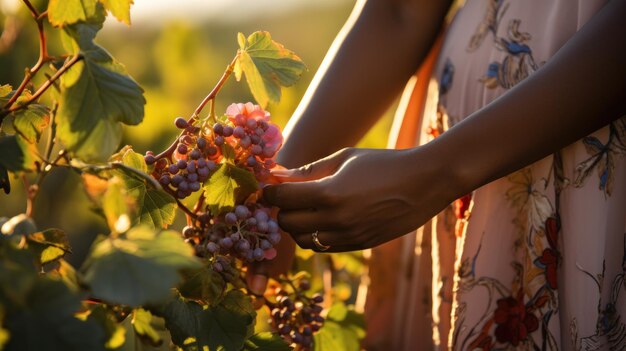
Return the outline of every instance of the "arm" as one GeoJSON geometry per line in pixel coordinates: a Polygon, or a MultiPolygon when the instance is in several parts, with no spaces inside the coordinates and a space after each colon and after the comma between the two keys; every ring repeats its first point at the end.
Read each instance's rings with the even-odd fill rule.
{"type": "MultiPolygon", "coordinates": [[[[335,40],[285,131],[286,139],[277,158],[278,163],[288,167],[296,167],[330,154],[343,147],[354,145],[371,127],[398,95],[406,82],[426,56],[439,31],[452,0],[435,1],[429,0],[359,0],[346,24],[335,40]],[[322,137],[326,142],[320,143],[322,137]]],[[[263,294],[267,280],[266,275],[276,275],[287,269],[292,259],[295,244],[286,235],[278,248],[281,253],[275,260],[252,265],[247,283],[254,293],[263,294]]]]}
{"type": "Polygon", "coordinates": [[[452,1],[412,0],[360,0],[356,5],[350,18],[333,43],[300,104],[285,129],[286,140],[278,157],[278,162],[287,167],[296,167],[328,155],[344,147],[355,145],[392,103],[426,55],[440,30],[442,23],[452,1]],[[323,136],[326,143],[317,142],[323,136]]]}
{"type": "Polygon", "coordinates": [[[372,150],[346,149],[332,156],[297,170],[284,171],[275,174],[289,180],[305,181],[301,183],[287,183],[267,188],[264,195],[269,202],[281,208],[279,219],[281,227],[292,234],[301,247],[314,248],[310,233],[320,229],[319,240],[337,252],[373,247],[417,228],[455,199],[487,183],[532,163],[587,135],[626,114],[626,21],[626,1],[615,0],[610,2],[567,42],[545,66],[502,96],[424,146],[408,150],[372,150]],[[368,189],[367,196],[363,196],[363,189],[368,189]]]}

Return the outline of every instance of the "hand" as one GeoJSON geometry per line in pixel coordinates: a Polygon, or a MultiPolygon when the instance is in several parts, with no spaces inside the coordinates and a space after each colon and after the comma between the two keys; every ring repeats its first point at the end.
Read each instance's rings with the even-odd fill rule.
{"type": "Polygon", "coordinates": [[[328,251],[337,252],[371,248],[416,229],[441,210],[454,199],[454,192],[448,188],[438,165],[425,157],[425,149],[421,148],[409,150],[382,150],[347,148],[318,161],[297,169],[273,172],[274,176],[285,178],[282,184],[267,186],[264,190],[264,197],[267,202],[280,208],[278,219],[280,227],[291,234],[300,247],[320,251],[312,241],[312,233],[318,231],[319,242],[330,247],[328,251]]]}

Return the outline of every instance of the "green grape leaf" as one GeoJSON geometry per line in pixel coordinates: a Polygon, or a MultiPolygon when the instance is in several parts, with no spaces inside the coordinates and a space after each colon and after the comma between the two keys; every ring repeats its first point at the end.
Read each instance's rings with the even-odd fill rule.
{"type": "Polygon", "coordinates": [[[104,49],[93,43],[93,38],[102,23],[91,23],[89,24],[79,24],[67,29],[67,33],[72,36],[80,49],[83,59],[72,66],[61,78],[61,91],[57,116],[59,122],[57,132],[62,143],[79,158],[89,161],[104,161],[118,148],[122,134],[121,123],[132,125],[138,124],[143,120],[145,99],[143,95],[143,90],[126,72],[123,66],[115,61],[104,49]]]}
{"type": "Polygon", "coordinates": [[[218,303],[221,299],[226,288],[226,282],[220,273],[218,273],[211,268],[204,266],[203,268],[187,271],[183,271],[184,282],[179,286],[179,290],[182,296],[189,299],[205,301],[212,305],[218,303]]]}
{"type": "Polygon", "coordinates": [[[38,142],[42,132],[49,126],[50,118],[48,109],[45,105],[37,104],[30,104],[27,108],[14,112],[14,118],[13,123],[15,130],[31,144],[38,142]]]}
{"type": "Polygon", "coordinates": [[[48,4],[48,20],[53,26],[60,27],[82,21],[83,22],[88,20],[96,16],[97,4],[97,0],[50,0],[48,4]]]}
{"type": "Polygon", "coordinates": [[[23,171],[28,171],[34,169],[34,158],[32,152],[32,148],[20,137],[13,135],[5,136],[0,137],[0,167],[12,172],[23,171]]]}
{"type": "Polygon", "coordinates": [[[167,329],[171,332],[172,340],[176,345],[184,350],[203,350],[206,346],[210,350],[241,350],[246,339],[250,336],[255,322],[256,314],[249,297],[238,290],[230,290],[218,305],[212,306],[203,306],[180,297],[172,300],[161,308],[160,312],[165,320],[167,329]]]}
{"type": "Polygon", "coordinates": [[[274,334],[270,332],[264,332],[253,335],[250,339],[245,341],[243,351],[287,351],[292,350],[290,346],[278,335],[274,334]]]}
{"type": "Polygon", "coordinates": [[[106,338],[105,347],[108,349],[116,349],[122,346],[126,342],[125,328],[120,324],[118,324],[116,318],[111,311],[105,308],[103,304],[98,304],[90,310],[87,319],[88,321],[92,321],[101,326],[105,333],[105,340],[106,338]]]}
{"type": "Polygon", "coordinates": [[[116,303],[134,306],[165,300],[170,294],[170,289],[180,281],[179,269],[199,267],[199,261],[195,258],[193,249],[183,241],[179,233],[172,231],[156,231],[143,226],[133,228],[126,233],[115,237],[110,237],[95,243],[86,261],[81,269],[84,273],[84,280],[91,288],[94,296],[108,302],[116,303]]]}
{"type": "Polygon", "coordinates": [[[235,204],[244,200],[252,193],[258,189],[258,183],[252,173],[247,170],[230,163],[224,163],[212,174],[204,188],[206,201],[210,208],[210,212],[216,215],[234,208],[235,204]]]}
{"type": "Polygon", "coordinates": [[[100,0],[106,9],[110,11],[119,21],[125,23],[129,25],[131,24],[130,15],[130,8],[134,1],[135,0],[100,0]]]}
{"type": "Polygon", "coordinates": [[[287,87],[293,85],[300,77],[306,68],[303,62],[297,55],[280,44],[272,40],[268,32],[258,31],[245,38],[243,34],[239,32],[238,39],[240,47],[234,69],[236,79],[240,81],[244,73],[248,85],[256,101],[263,107],[267,106],[268,102],[279,102],[281,95],[281,87],[287,87]]]}
{"type": "Polygon", "coordinates": [[[102,330],[97,324],[90,321],[82,321],[74,316],[81,308],[80,297],[71,291],[63,282],[43,276],[39,276],[33,264],[34,259],[28,250],[22,250],[3,244],[0,248],[0,304],[6,308],[5,313],[6,328],[11,336],[6,346],[6,350],[104,350],[104,334],[102,330]]]}
{"type": "Polygon", "coordinates": [[[140,308],[133,310],[132,319],[132,323],[135,333],[145,339],[149,340],[150,344],[155,345],[159,345],[162,341],[161,336],[157,330],[155,330],[151,323],[153,318],[152,314],[148,311],[140,308]]]}
{"type": "MultiPolygon", "coordinates": [[[[176,199],[164,191],[146,183],[146,179],[124,168],[115,170],[114,174],[120,178],[124,182],[126,196],[135,204],[136,211],[129,212],[131,226],[132,225],[142,224],[154,228],[163,228],[173,222],[177,207],[176,199]]],[[[131,149],[127,149],[122,158],[122,164],[135,170],[142,173],[147,173],[148,169],[142,156],[131,149]]],[[[118,201],[126,201],[117,199],[115,203],[119,206],[123,205],[118,201]]],[[[112,196],[121,196],[119,193],[112,196]]],[[[132,208],[131,205],[126,208],[132,208]]],[[[121,211],[118,207],[117,211],[121,211]]]]}
{"type": "Polygon", "coordinates": [[[356,351],[360,351],[360,341],[365,335],[365,324],[363,315],[356,312],[352,309],[350,309],[342,303],[338,303],[333,305],[329,311],[323,326],[318,333],[314,335],[314,351],[331,350],[344,350],[348,351],[352,350],[356,351]]]}
{"type": "Polygon", "coordinates": [[[7,102],[11,93],[13,92],[13,89],[11,85],[7,84],[3,85],[0,85],[0,102],[4,103],[3,104],[7,102]]]}
{"type": "Polygon", "coordinates": [[[26,239],[29,245],[29,249],[35,253],[41,265],[63,258],[66,253],[71,253],[70,243],[65,233],[59,229],[49,229],[43,231],[27,235],[26,239]]]}

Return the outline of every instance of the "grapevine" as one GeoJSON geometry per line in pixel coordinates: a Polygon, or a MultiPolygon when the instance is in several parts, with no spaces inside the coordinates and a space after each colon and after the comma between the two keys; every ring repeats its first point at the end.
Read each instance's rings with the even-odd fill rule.
{"type": "Polygon", "coordinates": [[[263,296],[254,295],[247,286],[246,275],[253,265],[275,259],[280,253],[277,248],[285,239],[277,222],[275,209],[263,202],[262,188],[275,181],[270,172],[280,166],[273,160],[284,141],[280,129],[272,122],[267,106],[280,100],[282,88],[295,84],[305,69],[302,59],[262,31],[237,36],[239,48],[217,82],[188,118],[174,116],[172,128],[179,132],[169,146],[158,152],[137,153],[130,144],[120,148],[122,125],[137,125],[144,119],[144,91],[119,62],[94,41],[108,14],[130,25],[130,0],[83,0],[76,2],[50,0],[43,9],[27,0],[21,1],[37,27],[39,56],[15,89],[10,84],[0,85],[0,187],[7,195],[21,183],[25,190],[25,212],[12,217],[0,217],[0,350],[123,350],[156,347],[162,350],[311,350],[336,349],[332,335],[348,326],[342,337],[355,349],[363,335],[358,315],[340,303],[333,305],[320,294],[325,288],[312,282],[308,273],[289,273],[275,278],[263,296]],[[78,174],[88,198],[110,230],[95,239],[82,265],[74,268],[65,259],[73,250],[65,230],[54,228],[41,229],[35,219],[39,193],[50,173],[68,171],[78,174]],[[232,78],[246,81],[255,102],[233,103],[218,114],[215,107],[223,87],[232,78]],[[53,33],[63,37],[64,53],[56,55],[47,38],[53,33]],[[267,313],[269,320],[265,329],[257,328],[257,314],[267,313]],[[173,222],[177,213],[185,216],[185,226],[176,229],[173,222]]]}

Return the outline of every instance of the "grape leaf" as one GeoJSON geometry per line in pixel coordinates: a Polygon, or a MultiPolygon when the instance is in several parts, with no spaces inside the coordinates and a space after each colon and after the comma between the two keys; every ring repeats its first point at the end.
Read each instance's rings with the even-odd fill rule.
{"type": "Polygon", "coordinates": [[[58,229],[49,229],[43,231],[27,235],[26,239],[27,239],[29,245],[29,249],[35,253],[41,265],[60,259],[67,253],[71,253],[70,243],[67,237],[63,231],[58,229]]]}
{"type": "Polygon", "coordinates": [[[243,74],[245,74],[248,85],[256,101],[264,108],[268,102],[279,102],[281,95],[281,88],[293,85],[300,77],[306,67],[302,61],[297,55],[280,44],[272,40],[268,32],[258,31],[253,33],[246,39],[243,34],[239,33],[238,39],[240,47],[234,69],[236,79],[240,81],[243,74]]]}
{"type": "Polygon", "coordinates": [[[287,351],[292,350],[290,346],[278,335],[274,334],[270,332],[263,332],[254,335],[244,343],[244,347],[243,351],[287,351]]]}
{"type": "Polygon", "coordinates": [[[114,237],[110,237],[95,243],[86,261],[81,269],[84,273],[85,282],[91,287],[94,296],[110,302],[134,306],[165,300],[169,295],[171,290],[180,280],[179,269],[199,267],[199,262],[195,257],[192,248],[183,241],[179,233],[172,231],[155,231],[147,227],[133,227],[127,233],[114,237]]]}
{"type": "Polygon", "coordinates": [[[26,171],[34,169],[34,160],[29,145],[20,137],[13,135],[0,137],[0,166],[5,169],[12,172],[21,171],[26,171]]]}
{"type": "Polygon", "coordinates": [[[68,289],[63,282],[38,275],[33,264],[33,256],[26,250],[19,250],[4,244],[1,248],[0,261],[0,303],[6,308],[5,313],[4,327],[8,330],[11,336],[6,346],[6,350],[104,350],[104,334],[102,330],[97,324],[90,321],[82,321],[73,316],[81,307],[79,296],[68,289]]]}
{"type": "Polygon", "coordinates": [[[123,326],[117,323],[116,318],[111,311],[105,308],[103,304],[98,304],[90,310],[87,319],[88,321],[92,321],[100,325],[104,332],[106,341],[104,345],[108,349],[116,349],[120,347],[124,344],[126,339],[125,330],[123,326]]]}
{"type": "Polygon", "coordinates": [[[60,27],[82,21],[86,21],[96,15],[97,0],[50,0],[48,4],[48,17],[49,21],[53,26],[60,27]]]}
{"type": "Polygon", "coordinates": [[[90,161],[105,161],[117,148],[121,140],[121,123],[132,125],[138,124],[143,120],[145,99],[143,95],[143,90],[126,72],[123,66],[115,61],[108,52],[94,43],[93,39],[102,24],[98,22],[86,24],[78,24],[65,30],[73,38],[80,49],[83,59],[72,66],[61,78],[61,92],[57,117],[59,122],[57,131],[59,138],[67,148],[80,158],[90,161]]]}
{"type": "Polygon", "coordinates": [[[184,282],[179,287],[179,291],[183,297],[196,300],[201,300],[211,304],[219,303],[226,287],[226,282],[220,273],[218,273],[211,268],[205,266],[199,269],[187,271],[183,271],[184,282]]]}
{"type": "Polygon", "coordinates": [[[135,0],[100,0],[106,9],[110,11],[119,21],[125,23],[129,25],[131,24],[130,15],[130,8],[134,1],[135,0]]]}
{"type": "Polygon", "coordinates": [[[6,84],[0,86],[0,101],[3,102],[3,106],[8,100],[10,95],[13,90],[12,86],[8,84],[6,84]]]}
{"type": "Polygon", "coordinates": [[[342,303],[337,303],[331,307],[329,311],[323,326],[318,333],[314,335],[314,351],[331,350],[344,350],[349,351],[351,350],[360,351],[360,341],[365,335],[365,324],[363,315],[358,313],[353,310],[348,308],[342,303]]]}
{"type": "Polygon", "coordinates": [[[132,319],[132,323],[135,333],[144,338],[148,339],[152,345],[159,345],[162,341],[161,337],[158,331],[155,330],[151,323],[153,316],[149,311],[140,308],[133,310],[132,319]]]}
{"type": "Polygon", "coordinates": [[[247,170],[230,163],[224,163],[212,174],[204,188],[206,201],[210,208],[211,213],[216,215],[228,210],[234,208],[236,202],[240,202],[244,200],[252,193],[258,189],[258,183],[252,173],[247,170]]]}
{"type": "MultiPolygon", "coordinates": [[[[126,189],[126,193],[135,204],[137,210],[129,213],[131,225],[141,224],[154,228],[162,228],[172,223],[174,219],[177,206],[176,201],[171,195],[159,189],[156,189],[151,185],[146,184],[146,180],[138,175],[123,169],[119,169],[113,173],[123,180],[126,189]]],[[[122,158],[122,163],[127,166],[143,173],[147,173],[148,169],[142,156],[129,148],[124,154],[122,158]]]]}
{"type": "Polygon", "coordinates": [[[27,108],[14,112],[14,117],[13,124],[16,131],[30,143],[38,142],[42,132],[47,128],[50,122],[50,118],[48,109],[45,105],[37,104],[30,104],[27,108]]]}
{"type": "Polygon", "coordinates": [[[206,346],[210,350],[238,351],[242,349],[244,342],[249,335],[255,321],[256,313],[249,298],[238,290],[230,290],[219,304],[214,306],[202,306],[194,302],[179,297],[172,300],[162,308],[160,312],[165,320],[166,326],[171,333],[173,342],[184,350],[202,350],[206,346]]]}

